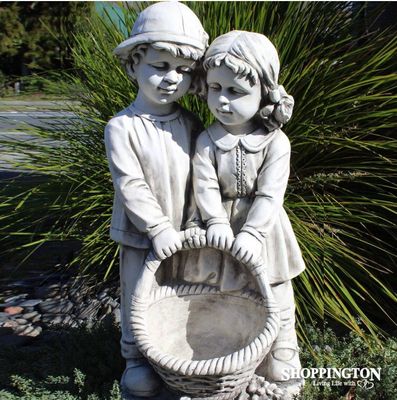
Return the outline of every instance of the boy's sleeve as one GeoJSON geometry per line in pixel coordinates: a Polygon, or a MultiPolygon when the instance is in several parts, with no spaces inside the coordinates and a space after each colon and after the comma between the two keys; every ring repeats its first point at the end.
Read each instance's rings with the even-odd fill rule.
{"type": "Polygon", "coordinates": [[[135,227],[140,231],[148,234],[149,240],[165,229],[173,226],[168,217],[164,215],[161,208],[145,180],[141,166],[132,146],[129,139],[128,131],[123,125],[121,121],[111,120],[105,128],[105,143],[107,156],[115,190],[121,201],[128,217],[135,227]]]}
{"type": "Polygon", "coordinates": [[[247,216],[246,222],[241,230],[251,234],[261,241],[265,238],[274,224],[279,210],[282,206],[290,172],[290,144],[286,135],[282,131],[269,146],[265,161],[258,176],[257,185],[257,190],[255,194],[255,199],[247,216]]]}
{"type": "Polygon", "coordinates": [[[193,183],[195,199],[201,215],[202,220],[209,226],[218,223],[229,224],[229,220],[225,208],[223,207],[217,173],[215,167],[215,158],[212,141],[207,133],[203,132],[199,137],[197,141],[196,150],[193,160],[193,183]]]}

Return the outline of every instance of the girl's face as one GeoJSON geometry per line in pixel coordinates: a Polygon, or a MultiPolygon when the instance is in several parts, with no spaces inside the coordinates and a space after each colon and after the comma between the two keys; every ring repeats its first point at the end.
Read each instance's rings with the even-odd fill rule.
{"type": "Polygon", "coordinates": [[[245,134],[250,133],[247,129],[253,126],[253,118],[260,108],[261,96],[261,86],[259,80],[254,84],[246,77],[239,76],[226,66],[223,63],[220,67],[212,68],[208,71],[207,77],[208,91],[208,105],[211,111],[217,119],[230,132],[234,134],[245,134]]]}

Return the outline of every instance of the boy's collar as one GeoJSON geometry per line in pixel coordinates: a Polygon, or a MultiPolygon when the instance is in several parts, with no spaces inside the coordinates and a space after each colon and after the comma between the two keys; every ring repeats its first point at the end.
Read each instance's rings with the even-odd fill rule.
{"type": "Polygon", "coordinates": [[[274,137],[277,133],[277,129],[269,133],[265,132],[264,128],[259,128],[253,132],[247,135],[243,136],[234,135],[226,131],[224,127],[218,122],[216,122],[208,128],[207,132],[214,143],[218,148],[224,151],[229,151],[236,147],[240,142],[244,148],[250,152],[257,152],[263,149],[274,137]]]}
{"type": "Polygon", "coordinates": [[[180,116],[181,112],[181,108],[177,103],[176,106],[176,110],[173,112],[169,114],[165,115],[155,115],[146,113],[143,111],[139,109],[132,103],[129,107],[133,114],[140,117],[153,121],[163,122],[170,121],[176,119],[180,116]]]}

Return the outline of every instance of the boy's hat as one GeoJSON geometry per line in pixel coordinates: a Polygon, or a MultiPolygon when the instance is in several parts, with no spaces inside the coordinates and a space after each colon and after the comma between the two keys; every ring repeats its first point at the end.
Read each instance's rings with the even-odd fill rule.
{"type": "Polygon", "coordinates": [[[158,42],[170,42],[179,44],[192,46],[204,52],[208,44],[208,35],[204,30],[200,21],[190,8],[176,1],[168,1],[156,3],[148,7],[139,14],[132,30],[130,37],[118,45],[114,51],[115,54],[121,58],[125,58],[133,48],[140,44],[158,42]]]}

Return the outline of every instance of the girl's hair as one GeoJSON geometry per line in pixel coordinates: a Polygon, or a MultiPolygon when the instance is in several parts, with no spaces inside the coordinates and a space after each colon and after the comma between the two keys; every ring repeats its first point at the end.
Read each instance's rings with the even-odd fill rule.
{"type": "Polygon", "coordinates": [[[281,127],[291,119],[294,102],[293,97],[287,94],[283,86],[278,85],[278,77],[280,66],[277,52],[270,40],[263,35],[254,32],[238,31],[232,31],[228,33],[220,36],[211,44],[206,53],[203,65],[206,71],[211,68],[219,67],[223,64],[233,71],[234,73],[243,77],[247,77],[254,84],[260,81],[262,90],[262,108],[257,112],[265,127],[270,131],[281,127]]]}
{"type": "Polygon", "coordinates": [[[120,58],[120,61],[131,80],[136,83],[134,71],[134,65],[137,65],[145,54],[150,45],[154,50],[167,51],[175,57],[180,57],[191,60],[196,61],[196,67],[192,79],[192,83],[189,92],[193,94],[202,95],[204,85],[202,84],[204,74],[199,72],[202,69],[200,61],[203,55],[203,51],[195,47],[187,45],[182,45],[169,42],[155,42],[148,44],[142,44],[132,49],[132,51],[128,54],[126,58],[120,58]]]}

